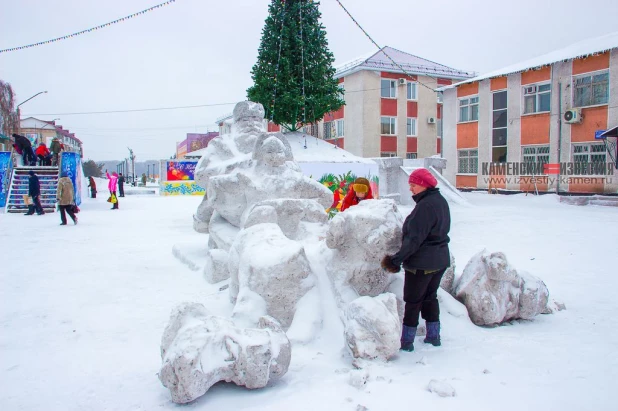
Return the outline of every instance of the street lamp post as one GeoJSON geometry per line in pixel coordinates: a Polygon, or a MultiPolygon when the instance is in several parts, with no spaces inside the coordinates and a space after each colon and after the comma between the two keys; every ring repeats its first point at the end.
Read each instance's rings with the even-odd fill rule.
{"type": "Polygon", "coordinates": [[[21,120],[20,111],[19,107],[25,103],[38,96],[38,95],[47,93],[47,91],[41,91],[32,96],[25,100],[21,103],[16,106],[16,110],[18,122],[17,131],[19,135],[20,132],[21,124],[21,120]]]}
{"type": "Polygon", "coordinates": [[[153,165],[153,179],[154,181],[157,177],[156,178],[155,167],[156,163],[154,164],[153,165]]]}

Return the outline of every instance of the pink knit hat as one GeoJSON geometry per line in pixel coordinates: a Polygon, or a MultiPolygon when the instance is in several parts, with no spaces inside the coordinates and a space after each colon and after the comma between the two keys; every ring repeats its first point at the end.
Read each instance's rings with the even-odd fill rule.
{"type": "Polygon", "coordinates": [[[429,188],[433,188],[437,186],[437,181],[430,171],[424,168],[420,168],[415,170],[410,174],[409,179],[409,184],[415,184],[424,187],[429,188]]]}

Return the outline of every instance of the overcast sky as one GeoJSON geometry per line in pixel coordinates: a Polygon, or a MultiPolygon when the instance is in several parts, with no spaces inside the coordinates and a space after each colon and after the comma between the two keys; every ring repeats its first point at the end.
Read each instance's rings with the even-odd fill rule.
{"type": "MultiPolygon", "coordinates": [[[[184,139],[187,132],[218,131],[215,119],[232,111],[234,102],[246,99],[246,90],[251,84],[250,71],[256,60],[261,33],[270,0],[177,0],[169,5],[112,26],[66,40],[14,52],[0,53],[0,78],[13,86],[18,104],[40,91],[48,91],[21,106],[22,118],[31,115],[44,120],[53,120],[75,133],[84,143],[85,158],[99,160],[121,159],[128,156],[127,146],[134,149],[138,161],[157,158],[167,158],[175,152],[175,143],[184,139]],[[208,104],[221,104],[207,107],[140,112],[76,115],[71,113],[175,107],[208,104]]],[[[569,0],[553,1],[523,0],[507,2],[491,0],[444,1],[381,0],[340,0],[381,47],[387,45],[456,68],[482,73],[561,48],[583,39],[617,30],[618,0],[569,0]]],[[[0,49],[35,43],[93,27],[156,5],[165,0],[0,0],[0,49]]],[[[322,0],[320,8],[330,47],[338,64],[377,50],[334,0],[322,0]]]]}

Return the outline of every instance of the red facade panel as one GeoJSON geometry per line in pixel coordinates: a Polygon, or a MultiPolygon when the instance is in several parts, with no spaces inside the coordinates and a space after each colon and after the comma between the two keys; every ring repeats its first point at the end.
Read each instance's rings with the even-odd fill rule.
{"type": "Polygon", "coordinates": [[[384,78],[395,79],[404,78],[410,81],[417,81],[418,77],[414,75],[410,76],[406,75],[402,73],[381,72],[381,77],[384,78]]]}
{"type": "Polygon", "coordinates": [[[397,139],[396,137],[388,136],[381,136],[381,138],[380,151],[385,152],[396,152],[397,150],[397,139]]]}
{"type": "Polygon", "coordinates": [[[381,115],[384,116],[397,116],[397,100],[395,99],[388,99],[382,98],[381,101],[381,115]]]}
{"type": "Polygon", "coordinates": [[[416,153],[418,148],[418,141],[417,137],[407,137],[407,143],[406,152],[412,153],[416,153]]]}
{"type": "Polygon", "coordinates": [[[412,117],[416,118],[418,115],[418,102],[414,101],[408,101],[407,104],[407,117],[412,117]]]}

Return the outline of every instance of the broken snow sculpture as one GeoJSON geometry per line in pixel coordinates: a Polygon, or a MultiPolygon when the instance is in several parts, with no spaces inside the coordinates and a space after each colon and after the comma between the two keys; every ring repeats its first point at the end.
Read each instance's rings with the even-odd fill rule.
{"type": "Polygon", "coordinates": [[[466,266],[462,275],[455,283],[453,287],[455,297],[465,305],[473,323],[477,325],[496,325],[514,319],[532,319],[537,315],[545,311],[548,302],[549,292],[542,280],[526,272],[517,272],[508,262],[505,255],[500,252],[489,253],[484,249],[472,257],[466,266]]]}
{"type": "Polygon", "coordinates": [[[440,285],[441,288],[451,294],[453,293],[453,284],[455,277],[455,259],[452,253],[450,255],[450,266],[446,270],[441,280],[440,285]]]}
{"type": "Polygon", "coordinates": [[[213,212],[213,208],[208,199],[208,188],[210,178],[217,175],[231,173],[234,169],[249,167],[251,163],[251,153],[258,135],[266,132],[264,125],[264,110],[262,104],[247,101],[237,103],[233,112],[233,123],[231,133],[219,136],[211,140],[195,169],[195,178],[197,183],[207,191],[194,216],[194,229],[199,232],[208,233],[209,223],[213,212]]]}
{"type": "Polygon", "coordinates": [[[337,214],[330,222],[326,240],[326,246],[334,250],[331,263],[327,270],[333,284],[341,306],[359,296],[376,296],[384,292],[394,277],[382,269],[381,262],[384,255],[396,253],[400,248],[402,235],[401,228],[403,220],[393,200],[365,200],[341,213],[337,214]]]}
{"type": "Polygon", "coordinates": [[[239,320],[244,320],[246,324],[253,324],[260,316],[268,315],[277,319],[286,330],[291,326],[299,300],[309,291],[316,286],[317,281],[311,269],[302,244],[286,237],[278,225],[271,223],[264,223],[252,226],[240,232],[229,253],[230,287],[230,299],[235,305],[233,317],[239,320]]]}
{"type": "Polygon", "coordinates": [[[344,311],[344,332],[347,345],[355,358],[387,360],[397,354],[400,348],[400,340],[402,324],[398,314],[397,301],[395,295],[391,293],[385,293],[375,297],[366,296],[357,298],[347,305],[344,311]]]}
{"type": "Polygon", "coordinates": [[[203,395],[211,386],[220,381],[231,382],[252,389],[265,387],[270,380],[283,376],[287,372],[291,357],[291,345],[277,321],[270,317],[261,317],[257,328],[239,328],[229,319],[210,315],[202,304],[194,303],[184,303],[174,309],[163,335],[161,345],[162,367],[158,375],[163,385],[170,390],[173,401],[177,403],[187,403],[203,395]]]}

